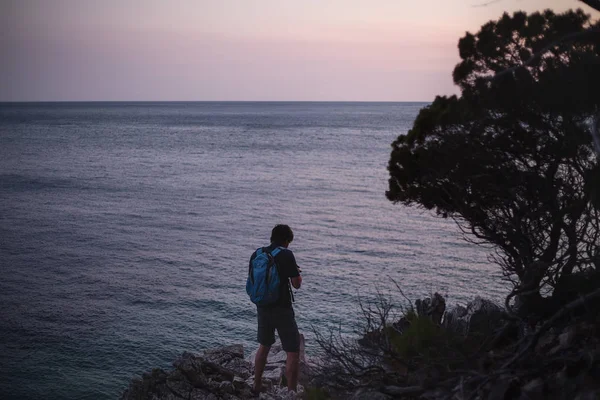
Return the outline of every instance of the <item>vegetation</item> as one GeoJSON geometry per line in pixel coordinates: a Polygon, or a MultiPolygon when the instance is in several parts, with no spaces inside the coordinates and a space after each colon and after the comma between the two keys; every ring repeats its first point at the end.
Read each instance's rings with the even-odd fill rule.
{"type": "MultiPolygon", "coordinates": [[[[373,304],[361,306],[365,324],[360,341],[354,341],[334,332],[324,336],[315,330],[315,337],[324,354],[320,381],[314,381],[315,387],[329,387],[342,398],[349,392],[362,391],[363,398],[569,398],[599,395],[597,387],[586,383],[600,380],[600,313],[600,107],[600,24],[580,10],[556,14],[549,10],[528,15],[521,11],[487,23],[475,34],[468,33],[458,42],[461,61],[453,71],[454,82],[461,88],[461,96],[442,96],[420,111],[411,130],[394,141],[388,168],[390,173],[388,199],[393,202],[433,210],[440,216],[453,219],[469,241],[493,247],[492,259],[501,267],[505,278],[513,282],[513,290],[507,297],[504,310],[492,304],[474,319],[474,313],[463,319],[460,313],[443,314],[435,307],[403,307],[403,317],[395,321],[392,303],[381,297],[373,304]]],[[[600,11],[600,1],[584,0],[588,5],[600,11]]]]}
{"type": "Polygon", "coordinates": [[[453,79],[461,89],[461,96],[437,97],[431,105],[421,110],[411,130],[394,141],[388,169],[390,173],[388,199],[407,205],[417,205],[454,219],[468,240],[494,246],[493,258],[501,267],[505,277],[513,282],[515,288],[507,300],[507,307],[514,296],[520,295],[521,312],[549,315],[574,295],[572,276],[582,271],[595,276],[600,267],[600,168],[592,137],[592,122],[600,112],[600,26],[580,10],[557,14],[549,10],[542,13],[503,15],[499,20],[488,22],[475,34],[467,33],[459,42],[460,63],[454,68],[453,79]],[[549,293],[556,295],[550,301],[546,298],[549,293]]]}
{"type": "MultiPolygon", "coordinates": [[[[361,337],[359,341],[343,336],[339,331],[330,330],[328,336],[313,327],[315,338],[323,353],[318,368],[318,378],[313,381],[308,393],[329,393],[328,387],[336,398],[346,398],[353,392],[362,389],[378,391],[393,396],[418,396],[424,392],[425,388],[436,384],[441,376],[448,377],[461,369],[477,356],[477,351],[482,343],[479,339],[472,336],[465,337],[461,334],[440,325],[439,318],[425,313],[420,314],[409,302],[401,306],[390,298],[379,293],[375,301],[365,304],[361,302],[360,306],[363,324],[358,333],[361,337]]],[[[364,398],[371,398],[367,393],[364,398]]]]}

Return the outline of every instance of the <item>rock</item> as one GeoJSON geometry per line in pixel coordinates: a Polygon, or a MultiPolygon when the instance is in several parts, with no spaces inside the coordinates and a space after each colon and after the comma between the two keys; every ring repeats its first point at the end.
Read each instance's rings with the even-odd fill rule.
{"type": "Polygon", "coordinates": [[[276,345],[278,346],[273,346],[268,356],[268,362],[271,364],[281,364],[281,363],[285,364],[287,358],[287,354],[281,347],[281,345],[276,345]]]}
{"type": "Polygon", "coordinates": [[[185,378],[192,386],[198,388],[207,386],[207,379],[202,370],[202,358],[193,354],[185,351],[181,356],[174,361],[173,365],[178,373],[182,374],[185,378]]]}
{"type": "Polygon", "coordinates": [[[241,390],[245,388],[246,384],[246,380],[239,376],[235,376],[232,382],[233,387],[237,390],[241,390]]]}
{"type": "Polygon", "coordinates": [[[175,360],[172,365],[177,369],[183,372],[195,372],[201,370],[201,360],[197,356],[189,352],[185,352],[175,360]]]}
{"type": "Polygon", "coordinates": [[[461,305],[457,305],[449,310],[445,315],[442,322],[442,326],[446,329],[452,332],[458,333],[464,335],[467,333],[468,329],[467,309],[461,305]]]}
{"type": "Polygon", "coordinates": [[[467,306],[467,315],[471,314],[468,327],[468,334],[474,334],[491,335],[496,329],[502,325],[503,312],[501,308],[492,302],[481,298],[477,298],[467,306]]]}
{"type": "Polygon", "coordinates": [[[228,393],[230,394],[234,393],[235,389],[232,383],[227,381],[221,381],[219,385],[219,391],[223,393],[228,393]]]}
{"type": "Polygon", "coordinates": [[[353,393],[349,400],[385,400],[392,399],[393,397],[372,389],[364,388],[366,389],[360,389],[353,393]]]}
{"type": "Polygon", "coordinates": [[[185,398],[198,400],[217,399],[227,399],[231,400],[256,397],[251,395],[251,386],[244,381],[251,378],[252,364],[243,358],[245,349],[240,345],[233,345],[205,351],[200,356],[186,351],[173,362],[174,371],[169,372],[154,370],[149,374],[144,374],[141,379],[134,379],[122,396],[123,400],[146,398],[154,400],[167,400],[185,398]]]}
{"type": "MultiPolygon", "coordinates": [[[[171,380],[165,384],[166,388],[171,392],[177,395],[177,396],[186,397],[195,390],[194,386],[190,382],[186,380],[181,381],[177,380],[173,381],[171,380]]],[[[207,394],[198,389],[198,393],[202,393],[205,395],[207,394]]]]}
{"type": "Polygon", "coordinates": [[[245,379],[252,376],[253,367],[252,363],[244,359],[236,358],[222,364],[222,366],[232,371],[235,376],[239,376],[245,379]]]}
{"type": "MultiPolygon", "coordinates": [[[[204,390],[196,389],[194,389],[189,395],[189,399],[192,400],[214,400],[218,397],[215,395],[204,390]]],[[[174,397],[173,400],[180,400],[180,398],[178,397],[174,397]]]]}
{"type": "MultiPolygon", "coordinates": [[[[266,379],[265,380],[264,375],[262,381],[262,386],[263,390],[271,390],[275,385],[274,381],[266,379]]],[[[254,377],[251,377],[245,380],[245,384],[250,388],[252,388],[254,384],[254,377]]],[[[277,385],[280,383],[276,381],[277,385]]]]}
{"type": "MultiPolygon", "coordinates": [[[[280,342],[277,342],[271,346],[269,353],[267,358],[268,362],[285,362],[286,357],[287,355],[285,351],[283,351],[282,347],[280,342]]],[[[246,360],[253,363],[258,349],[255,349],[249,356],[246,360]]]]}
{"type": "Polygon", "coordinates": [[[246,378],[252,375],[252,363],[248,360],[244,360],[244,349],[241,344],[237,344],[204,351],[203,356],[205,360],[213,363],[229,370],[235,375],[246,378]]]}
{"type": "Polygon", "coordinates": [[[276,387],[269,391],[264,393],[261,393],[259,397],[260,400],[291,400],[302,399],[304,392],[304,388],[299,385],[297,392],[292,391],[288,391],[288,389],[284,387],[276,387]]]}
{"type": "Polygon", "coordinates": [[[205,396],[208,393],[196,388],[194,382],[188,380],[184,374],[180,370],[176,370],[169,374],[166,384],[166,386],[170,391],[178,394],[187,396],[190,392],[191,393],[195,391],[204,393],[205,396]]]}
{"type": "Polygon", "coordinates": [[[204,355],[207,360],[220,364],[221,364],[235,358],[244,358],[244,347],[240,344],[236,344],[232,345],[209,350],[204,351],[204,355]]]}
{"type": "Polygon", "coordinates": [[[279,383],[281,380],[283,376],[285,371],[285,367],[281,365],[277,364],[267,364],[265,367],[263,374],[263,379],[264,379],[279,383]]]}
{"type": "Polygon", "coordinates": [[[542,399],[544,395],[544,390],[545,384],[542,378],[536,378],[523,386],[522,389],[526,394],[527,398],[538,399],[542,399]]]}
{"type": "Polygon", "coordinates": [[[437,325],[441,324],[443,314],[444,314],[446,307],[445,300],[439,293],[435,292],[433,298],[426,298],[422,300],[417,300],[415,302],[417,314],[421,317],[425,316],[430,318],[437,325]]]}
{"type": "MultiPolygon", "coordinates": [[[[269,382],[268,386],[279,385],[284,375],[287,353],[282,348],[280,343],[276,342],[270,349],[263,374],[263,382],[265,380],[269,382]]],[[[253,363],[257,349],[250,355],[249,359],[253,363]]],[[[253,379],[251,376],[249,379],[253,379]]]]}
{"type": "MultiPolygon", "coordinates": [[[[263,380],[271,382],[270,386],[279,385],[283,380],[285,373],[285,366],[287,358],[287,353],[283,350],[280,342],[277,342],[271,346],[267,359],[267,363],[263,375],[263,380]]],[[[300,347],[299,356],[300,360],[299,371],[299,382],[305,384],[308,380],[310,369],[310,364],[305,355],[305,340],[302,334],[300,336],[300,347]]],[[[255,349],[250,355],[246,361],[253,362],[257,351],[255,349]]]]}
{"type": "Polygon", "coordinates": [[[468,303],[466,308],[461,306],[457,306],[447,313],[442,324],[447,329],[463,335],[480,335],[487,336],[493,333],[496,329],[500,327],[502,323],[503,312],[501,308],[492,302],[477,296],[474,300],[468,303]]]}

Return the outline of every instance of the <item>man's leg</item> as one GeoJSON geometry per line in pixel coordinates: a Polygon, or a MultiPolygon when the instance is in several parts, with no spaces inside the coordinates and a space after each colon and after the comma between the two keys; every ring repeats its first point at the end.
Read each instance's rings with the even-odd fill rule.
{"type": "Polygon", "coordinates": [[[286,377],[288,390],[296,391],[297,387],[299,368],[299,352],[287,352],[286,367],[286,377]]]}
{"type": "Polygon", "coordinates": [[[286,361],[286,374],[287,386],[289,390],[296,391],[297,387],[299,371],[300,334],[295,319],[295,314],[292,308],[280,310],[277,329],[282,343],[283,350],[286,351],[287,356],[286,361]]]}
{"type": "Polygon", "coordinates": [[[254,390],[259,392],[262,388],[262,377],[267,360],[268,352],[269,354],[270,347],[261,344],[256,354],[255,359],[255,367],[254,390]]]}
{"type": "Polygon", "coordinates": [[[268,310],[257,308],[258,325],[257,340],[260,345],[255,357],[255,370],[254,391],[260,391],[262,387],[262,377],[271,345],[275,342],[275,328],[274,328],[272,312],[268,310]]]}

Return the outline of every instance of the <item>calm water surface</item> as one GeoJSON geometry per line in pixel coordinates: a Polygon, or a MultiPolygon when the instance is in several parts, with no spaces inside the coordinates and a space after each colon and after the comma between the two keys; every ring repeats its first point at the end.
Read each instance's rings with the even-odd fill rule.
{"type": "Polygon", "coordinates": [[[463,242],[454,224],[421,211],[391,204],[385,197],[390,142],[409,129],[423,103],[53,103],[47,104],[0,104],[0,355],[0,392],[3,398],[109,399],[118,397],[131,377],[154,367],[167,367],[179,353],[239,342],[255,348],[255,312],[244,291],[247,260],[255,248],[267,244],[271,228],[277,223],[288,223],[297,236],[291,246],[306,278],[295,302],[300,329],[308,336],[308,352],[316,352],[309,328],[340,324],[349,335],[357,320],[357,296],[372,298],[377,288],[395,294],[389,278],[396,280],[409,298],[423,297],[436,290],[448,296],[450,303],[464,303],[476,295],[499,300],[507,292],[496,267],[488,263],[486,250],[463,242]]]}

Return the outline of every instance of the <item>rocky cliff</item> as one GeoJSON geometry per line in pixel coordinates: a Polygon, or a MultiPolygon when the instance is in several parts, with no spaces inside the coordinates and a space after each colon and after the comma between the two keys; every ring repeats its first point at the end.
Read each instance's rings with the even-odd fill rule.
{"type": "Polygon", "coordinates": [[[272,346],[263,376],[263,386],[266,390],[259,394],[253,393],[251,389],[253,384],[253,363],[255,352],[245,358],[245,348],[239,344],[208,350],[200,354],[185,352],[173,362],[173,369],[169,371],[155,369],[139,378],[133,379],[129,386],[122,395],[121,400],[177,400],[181,399],[200,400],[215,400],[258,399],[271,400],[280,399],[293,400],[302,396],[304,389],[302,382],[306,382],[308,375],[308,366],[304,353],[304,341],[302,337],[301,344],[300,381],[297,392],[289,392],[284,384],[286,354],[278,343],[272,346]]]}

